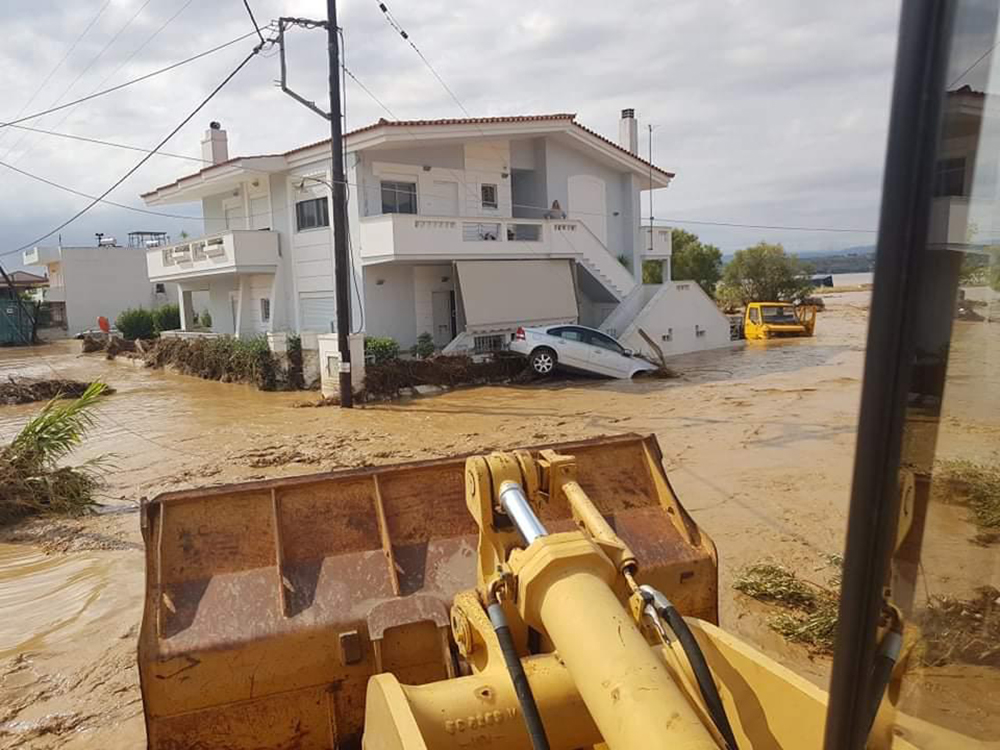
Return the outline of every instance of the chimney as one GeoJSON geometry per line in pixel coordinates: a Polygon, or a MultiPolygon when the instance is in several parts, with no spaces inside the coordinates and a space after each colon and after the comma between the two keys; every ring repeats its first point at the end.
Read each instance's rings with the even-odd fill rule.
{"type": "Polygon", "coordinates": [[[621,116],[619,134],[619,144],[631,153],[638,154],[638,125],[633,108],[629,108],[621,110],[621,116]]]}
{"type": "Polygon", "coordinates": [[[208,164],[219,164],[229,160],[227,133],[221,127],[220,123],[213,121],[205,133],[205,138],[201,141],[202,151],[202,159],[208,164]]]}

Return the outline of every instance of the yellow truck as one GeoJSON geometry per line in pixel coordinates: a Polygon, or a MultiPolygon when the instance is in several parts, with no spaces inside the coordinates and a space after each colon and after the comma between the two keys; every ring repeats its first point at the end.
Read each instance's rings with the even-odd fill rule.
{"type": "Polygon", "coordinates": [[[811,337],[814,333],[817,309],[815,305],[797,305],[787,302],[752,302],[747,305],[742,322],[743,337],[748,340],[760,340],[785,337],[811,337]]]}

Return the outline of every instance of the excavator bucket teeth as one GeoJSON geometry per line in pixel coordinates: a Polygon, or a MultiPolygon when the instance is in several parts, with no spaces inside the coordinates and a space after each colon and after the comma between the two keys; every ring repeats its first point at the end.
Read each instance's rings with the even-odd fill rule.
{"type": "MultiPolygon", "coordinates": [[[[204,750],[322,749],[360,747],[366,686],[371,675],[389,671],[407,684],[423,684],[456,675],[455,648],[450,636],[449,609],[455,595],[476,585],[477,527],[466,506],[465,455],[450,458],[165,493],[144,504],[141,515],[146,559],[146,589],[138,656],[149,747],[158,750],[194,747],[204,750]]],[[[641,579],[666,593],[684,614],[717,623],[717,564],[714,546],[682,508],[665,475],[660,449],[653,436],[627,435],[528,448],[534,456],[545,447],[577,458],[579,484],[639,559],[641,579]]],[[[538,509],[550,532],[575,528],[566,501],[554,500],[538,509]]]]}

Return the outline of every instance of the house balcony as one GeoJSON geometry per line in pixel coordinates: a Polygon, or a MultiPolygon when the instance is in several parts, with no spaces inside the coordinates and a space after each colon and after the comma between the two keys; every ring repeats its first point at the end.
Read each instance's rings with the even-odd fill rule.
{"type": "Polygon", "coordinates": [[[237,273],[275,273],[279,259],[279,238],[277,232],[266,230],[228,230],[223,232],[147,249],[148,278],[154,282],[166,282],[237,273]]]}
{"type": "Polygon", "coordinates": [[[454,217],[429,216],[410,214],[386,214],[362,219],[360,223],[360,257],[363,265],[391,262],[437,263],[464,260],[532,260],[565,258],[579,261],[617,300],[626,296],[635,284],[631,274],[583,222],[569,219],[549,219],[454,217]]]}
{"type": "Polygon", "coordinates": [[[669,259],[672,255],[672,229],[669,227],[655,226],[650,229],[649,225],[641,227],[641,239],[643,251],[643,256],[647,259],[669,259]],[[649,239],[652,231],[652,240],[649,239]]]}

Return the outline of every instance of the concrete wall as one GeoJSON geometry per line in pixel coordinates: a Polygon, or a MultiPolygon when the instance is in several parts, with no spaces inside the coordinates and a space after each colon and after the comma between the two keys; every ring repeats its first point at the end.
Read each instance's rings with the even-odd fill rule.
{"type": "Polygon", "coordinates": [[[393,338],[405,350],[413,346],[421,333],[434,333],[433,308],[433,293],[439,291],[451,291],[456,288],[452,264],[428,265],[381,264],[365,267],[364,272],[365,297],[368,302],[366,309],[365,333],[370,336],[387,336],[393,338]]]}
{"type": "Polygon", "coordinates": [[[142,249],[115,247],[63,247],[61,265],[65,294],[67,325],[67,333],[73,335],[81,331],[97,327],[97,317],[104,316],[113,322],[123,310],[133,307],[155,308],[168,302],[177,303],[177,287],[166,283],[164,295],[154,294],[154,284],[148,280],[145,253],[142,249]]]}
{"type": "Polygon", "coordinates": [[[666,356],[731,345],[729,320],[720,312],[715,304],[695,282],[669,282],[664,284],[628,327],[618,337],[623,346],[639,352],[650,353],[650,347],[637,332],[641,327],[658,345],[666,356]]]}
{"type": "Polygon", "coordinates": [[[418,334],[414,317],[415,303],[414,267],[407,265],[382,264],[366,267],[363,272],[364,280],[364,295],[366,300],[365,333],[370,336],[385,336],[393,338],[403,347],[413,346],[418,334]]]}
{"type": "Polygon", "coordinates": [[[414,266],[414,305],[416,337],[425,332],[435,334],[433,314],[433,292],[449,292],[455,290],[455,274],[451,264],[446,265],[414,266]]]}
{"type": "MultiPolygon", "coordinates": [[[[548,204],[557,199],[563,209],[574,219],[573,208],[569,202],[569,178],[578,175],[590,175],[601,179],[605,185],[606,208],[607,246],[612,255],[624,254],[631,257],[638,230],[638,221],[633,221],[632,216],[638,196],[631,194],[632,180],[630,176],[604,166],[592,160],[585,154],[548,139],[545,146],[546,185],[548,204]]],[[[585,221],[586,217],[580,216],[581,221],[585,221]]]]}

